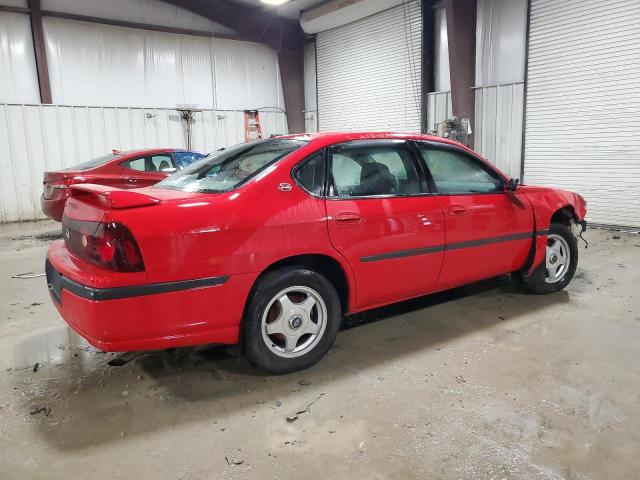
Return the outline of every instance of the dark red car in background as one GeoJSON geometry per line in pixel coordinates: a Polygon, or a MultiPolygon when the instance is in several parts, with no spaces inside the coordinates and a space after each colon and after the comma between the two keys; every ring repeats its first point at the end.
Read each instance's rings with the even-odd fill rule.
{"type": "Polygon", "coordinates": [[[44,187],[41,199],[41,207],[46,216],[57,221],[61,221],[65,203],[69,193],[69,185],[91,183],[126,189],[150,186],[162,180],[173,173],[204,157],[201,153],[186,150],[174,149],[144,149],[146,150],[114,151],[110,154],[104,155],[63,170],[45,172],[43,182],[44,187]]]}
{"type": "Polygon", "coordinates": [[[151,187],[131,191],[104,185],[71,186],[62,224],[63,239],[51,243],[46,264],[47,281],[53,302],[70,326],[97,348],[108,351],[134,351],[213,343],[241,344],[250,361],[270,372],[283,373],[311,366],[328,351],[338,332],[342,316],[496,276],[514,274],[533,293],[551,293],[562,289],[572,280],[578,261],[577,236],[585,227],[586,201],[578,194],[554,188],[519,185],[473,151],[457,143],[430,136],[386,133],[326,133],[283,137],[242,144],[213,154],[151,187]]]}

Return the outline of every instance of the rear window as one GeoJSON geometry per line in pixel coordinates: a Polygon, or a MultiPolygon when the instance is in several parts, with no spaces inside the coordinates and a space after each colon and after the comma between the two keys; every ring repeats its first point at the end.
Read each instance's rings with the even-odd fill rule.
{"type": "Polygon", "coordinates": [[[261,171],[306,144],[306,140],[287,138],[289,139],[276,138],[250,143],[240,144],[223,151],[216,152],[193,164],[155,185],[155,187],[189,192],[218,193],[232,190],[244,183],[261,171]]]}
{"type": "Polygon", "coordinates": [[[67,168],[66,170],[88,170],[102,165],[106,163],[111,160],[115,159],[118,155],[111,153],[112,154],[107,154],[81,163],[72,167],[67,168]]]}

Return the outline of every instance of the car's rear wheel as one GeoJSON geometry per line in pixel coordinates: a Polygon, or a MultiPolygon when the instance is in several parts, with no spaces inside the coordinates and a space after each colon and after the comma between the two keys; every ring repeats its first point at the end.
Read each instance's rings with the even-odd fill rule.
{"type": "Polygon", "coordinates": [[[268,273],[258,280],[250,299],[245,313],[243,342],[246,355],[253,364],[271,373],[279,374],[292,372],[309,367],[322,358],[332,345],[339,329],[342,317],[341,305],[335,288],[325,277],[314,271],[299,267],[288,267],[268,273]]]}
{"type": "Polygon", "coordinates": [[[578,260],[578,255],[577,240],[568,227],[561,224],[552,224],[547,239],[545,261],[530,275],[521,277],[524,285],[529,291],[540,294],[555,292],[564,289],[572,279],[576,271],[578,260]]]}

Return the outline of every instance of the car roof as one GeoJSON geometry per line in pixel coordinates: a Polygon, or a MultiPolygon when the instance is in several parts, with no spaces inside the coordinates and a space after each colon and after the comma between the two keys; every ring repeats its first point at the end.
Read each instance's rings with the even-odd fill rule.
{"type": "Polygon", "coordinates": [[[197,152],[184,149],[166,148],[152,148],[150,149],[138,149],[128,150],[124,151],[114,150],[114,152],[120,160],[126,157],[138,156],[143,155],[149,155],[161,153],[184,152],[188,152],[199,153],[197,152]]]}
{"type": "Polygon", "coordinates": [[[337,131],[335,132],[327,132],[307,133],[278,136],[278,138],[296,138],[305,139],[319,147],[344,142],[358,140],[375,140],[388,139],[411,140],[419,140],[452,145],[467,151],[477,156],[484,157],[461,143],[444,138],[420,133],[383,131],[351,132],[337,131]]]}
{"type": "Polygon", "coordinates": [[[357,132],[336,131],[334,132],[322,132],[294,134],[278,136],[278,138],[303,138],[315,143],[319,141],[323,143],[334,143],[355,140],[380,139],[411,139],[436,142],[460,146],[460,143],[444,138],[426,134],[405,132],[379,131],[357,132]]]}

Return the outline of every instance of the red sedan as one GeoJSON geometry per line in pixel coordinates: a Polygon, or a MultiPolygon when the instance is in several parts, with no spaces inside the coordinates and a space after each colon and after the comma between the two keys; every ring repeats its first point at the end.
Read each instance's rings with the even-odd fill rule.
{"type": "Polygon", "coordinates": [[[97,348],[108,351],[133,351],[212,343],[241,344],[250,361],[270,372],[283,373],[309,367],[329,350],[345,315],[512,272],[534,293],[561,291],[573,278],[578,259],[576,236],[585,228],[586,202],[579,194],[551,188],[518,185],[467,147],[431,136],[382,133],[330,133],[281,137],[240,145],[218,152],[151,187],[133,191],[99,185],[72,185],[63,218],[63,239],[53,243],[48,251],[47,279],[53,302],[70,326],[97,348]]]}
{"type": "Polygon", "coordinates": [[[152,185],[162,180],[172,173],[177,171],[204,157],[201,153],[184,150],[170,149],[148,149],[123,152],[114,151],[110,154],[101,156],[64,170],[45,172],[43,182],[43,193],[41,197],[41,209],[50,218],[57,221],[61,221],[65,203],[69,193],[68,187],[75,184],[100,184],[124,189],[131,188],[138,188],[152,185]]]}

